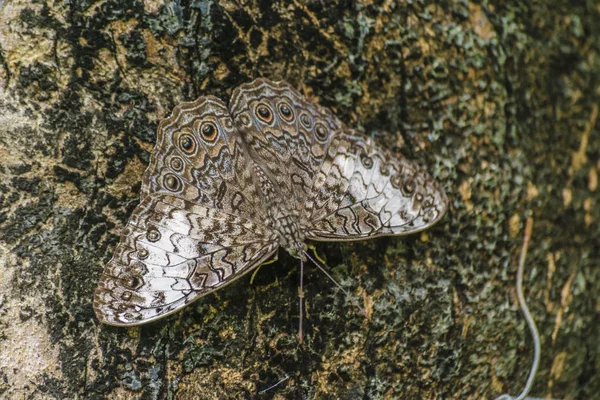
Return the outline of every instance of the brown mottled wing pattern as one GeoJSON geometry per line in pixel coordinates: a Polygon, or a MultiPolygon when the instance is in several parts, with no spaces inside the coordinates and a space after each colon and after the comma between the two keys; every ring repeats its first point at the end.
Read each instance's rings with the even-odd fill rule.
{"type": "Polygon", "coordinates": [[[270,257],[279,248],[276,234],[253,220],[164,194],[151,194],[145,198],[135,210],[124,231],[113,258],[107,265],[95,293],[94,308],[101,322],[113,325],[134,325],[151,321],[176,311],[192,301],[233,281],[270,257]]]}
{"type": "Polygon", "coordinates": [[[256,216],[258,221],[265,217],[265,211],[260,199],[252,171],[248,167],[251,163],[225,104],[218,98],[210,96],[200,98],[193,102],[183,103],[174,108],[171,116],[160,123],[157,133],[157,142],[151,156],[150,164],[143,178],[140,196],[142,200],[151,193],[167,193],[189,201],[230,212],[256,216]]]}
{"type": "Polygon", "coordinates": [[[392,154],[378,146],[370,139],[346,128],[329,110],[309,101],[286,83],[257,79],[234,90],[229,107],[235,126],[241,131],[255,161],[268,169],[280,188],[282,196],[292,204],[291,208],[299,212],[300,224],[308,239],[321,240],[356,240],[385,235],[399,235],[417,232],[432,225],[443,216],[447,207],[445,193],[423,168],[397,154],[392,154]]]}
{"type": "Polygon", "coordinates": [[[202,97],[195,101],[177,106],[170,117],[162,121],[158,129],[157,143],[153,151],[150,164],[144,176],[141,193],[142,201],[134,211],[111,260],[106,266],[95,294],[94,308],[101,322],[116,325],[129,325],[142,323],[167,315],[197,298],[230,282],[261,263],[276,251],[278,243],[277,235],[263,224],[266,213],[255,183],[248,156],[223,102],[213,97],[202,97]]]}
{"type": "Polygon", "coordinates": [[[330,111],[308,100],[285,82],[274,82],[262,78],[234,89],[228,108],[221,100],[211,96],[177,106],[170,117],[161,122],[150,164],[143,178],[140,204],[134,211],[111,260],[107,265],[95,293],[94,308],[101,321],[112,325],[136,325],[168,315],[192,301],[229,283],[268,259],[281,245],[295,257],[302,258],[306,239],[339,241],[365,239],[385,235],[404,235],[422,230],[436,223],[447,210],[447,199],[442,189],[423,168],[376,145],[372,140],[346,128],[330,111]]]}
{"type": "Polygon", "coordinates": [[[312,196],[311,189],[315,175],[319,169],[334,132],[342,128],[343,124],[328,110],[308,100],[286,82],[275,82],[260,78],[250,83],[242,85],[234,90],[230,101],[229,108],[236,127],[243,133],[243,138],[257,163],[269,170],[284,197],[292,209],[301,212],[307,199],[312,196]]]}
{"type": "Polygon", "coordinates": [[[312,187],[313,198],[307,203],[308,221],[306,235],[308,239],[341,241],[356,240],[388,235],[403,235],[420,231],[434,224],[443,216],[447,209],[447,199],[442,189],[423,168],[399,155],[390,153],[375,144],[373,140],[350,131],[335,136],[332,141],[312,187]]]}

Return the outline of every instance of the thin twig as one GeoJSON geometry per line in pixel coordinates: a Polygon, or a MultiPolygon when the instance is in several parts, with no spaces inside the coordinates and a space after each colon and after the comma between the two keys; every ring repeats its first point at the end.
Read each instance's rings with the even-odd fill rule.
{"type": "Polygon", "coordinates": [[[541,350],[541,344],[538,330],[528,308],[523,292],[523,283],[524,267],[533,227],[533,217],[528,217],[526,224],[524,235],[523,245],[519,262],[517,274],[517,293],[519,304],[530,329],[534,344],[534,355],[532,365],[526,385],[519,396],[515,398],[507,394],[500,395],[496,400],[525,400],[527,395],[531,389],[539,365],[541,350]]]}
{"type": "Polygon", "coordinates": [[[265,389],[258,392],[259,395],[261,395],[271,390],[279,385],[290,378],[289,375],[286,374],[284,377],[274,384],[265,389]]]}

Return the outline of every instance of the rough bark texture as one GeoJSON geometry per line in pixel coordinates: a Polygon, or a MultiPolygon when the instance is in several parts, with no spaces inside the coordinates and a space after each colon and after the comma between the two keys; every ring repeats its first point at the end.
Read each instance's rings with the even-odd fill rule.
{"type": "Polygon", "coordinates": [[[536,222],[527,267],[525,293],[540,330],[543,352],[533,396],[587,400],[600,393],[600,301],[600,191],[598,181],[600,150],[600,9],[594,1],[412,1],[212,1],[208,0],[161,2],[130,0],[79,1],[1,0],[0,14],[0,398],[278,399],[478,399],[518,393],[526,380],[532,357],[532,341],[516,300],[515,275],[525,218],[531,214],[536,222]],[[414,237],[381,239],[351,244],[318,244],[318,251],[343,285],[364,300],[371,319],[364,319],[320,272],[310,269],[305,277],[307,295],[306,344],[296,341],[298,264],[281,253],[279,262],[262,267],[253,281],[246,277],[163,321],[131,330],[102,326],[94,317],[91,302],[94,287],[138,198],[140,180],[155,140],[156,125],[179,102],[209,93],[226,99],[235,86],[259,76],[286,79],[376,140],[426,165],[443,184],[451,200],[451,211],[437,227],[414,237]],[[287,375],[289,379],[266,393],[258,393],[287,375]]]}

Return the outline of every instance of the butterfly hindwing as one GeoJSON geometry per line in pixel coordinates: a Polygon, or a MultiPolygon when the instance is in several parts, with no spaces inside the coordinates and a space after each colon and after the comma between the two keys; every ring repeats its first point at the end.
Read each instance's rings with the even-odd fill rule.
{"type": "Polygon", "coordinates": [[[269,258],[278,249],[278,241],[275,233],[251,219],[194,203],[170,195],[154,194],[146,197],[135,210],[123,233],[113,258],[107,265],[95,293],[94,308],[101,322],[113,325],[135,325],[151,321],[176,311],[192,301],[233,281],[269,258]]]}
{"type": "Polygon", "coordinates": [[[249,160],[242,142],[225,105],[220,99],[212,96],[204,96],[195,101],[180,104],[174,109],[171,115],[160,123],[157,132],[157,143],[153,150],[149,166],[144,175],[140,195],[141,199],[152,193],[166,193],[189,201],[230,212],[255,215],[259,220],[264,217],[264,208],[260,203],[260,198],[251,172],[248,168],[249,160]]]}
{"type": "Polygon", "coordinates": [[[250,83],[244,84],[234,90],[230,101],[229,108],[235,125],[243,134],[243,138],[252,153],[253,157],[269,170],[286,200],[290,203],[293,209],[300,210],[311,195],[310,191],[314,177],[322,163],[328,146],[336,132],[342,129],[343,125],[329,110],[309,101],[286,82],[275,82],[260,78],[250,83]]]}

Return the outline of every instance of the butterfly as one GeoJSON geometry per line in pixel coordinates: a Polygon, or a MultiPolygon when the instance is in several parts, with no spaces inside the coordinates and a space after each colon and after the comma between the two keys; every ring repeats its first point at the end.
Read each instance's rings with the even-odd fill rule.
{"type": "Polygon", "coordinates": [[[216,97],[208,96],[176,106],[171,115],[159,124],[156,143],[142,181],[140,204],[136,207],[123,231],[113,257],[106,266],[94,295],[93,307],[99,320],[109,325],[130,326],[150,322],[179,310],[191,302],[236,280],[271,258],[281,247],[303,263],[308,257],[306,241],[354,241],[389,235],[406,235],[428,228],[441,219],[448,207],[447,198],[439,184],[422,167],[376,144],[372,139],[346,127],[330,110],[310,101],[286,82],[260,78],[237,87],[233,92],[228,105],[216,97]]]}

